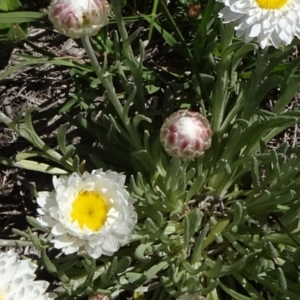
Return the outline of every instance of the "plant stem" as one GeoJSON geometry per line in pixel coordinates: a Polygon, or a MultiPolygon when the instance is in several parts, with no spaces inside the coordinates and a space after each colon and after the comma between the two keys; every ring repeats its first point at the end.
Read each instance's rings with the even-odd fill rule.
{"type": "Polygon", "coordinates": [[[100,65],[95,54],[90,42],[89,36],[85,36],[81,38],[82,43],[87,53],[92,65],[94,70],[96,73],[98,78],[105,88],[111,101],[119,116],[122,120],[123,114],[123,108],[116,94],[113,86],[106,77],[109,74],[105,74],[100,65]]]}
{"type": "Polygon", "coordinates": [[[103,69],[101,67],[99,63],[92,47],[88,36],[81,37],[81,40],[90,60],[93,68],[98,78],[103,85],[107,93],[110,100],[128,132],[130,137],[130,141],[137,151],[143,149],[142,144],[139,137],[132,126],[132,124],[125,121],[124,110],[116,94],[115,89],[112,83],[109,79],[110,74],[103,69]]]}
{"type": "Polygon", "coordinates": [[[139,111],[139,113],[143,113],[145,111],[144,102],[144,92],[142,72],[142,62],[139,63],[135,58],[133,52],[130,42],[127,42],[129,37],[123,20],[122,13],[121,0],[111,0],[111,4],[113,8],[117,25],[122,39],[124,55],[125,55],[127,63],[129,66],[132,73],[135,84],[137,88],[137,97],[139,101],[135,102],[139,111]]]}

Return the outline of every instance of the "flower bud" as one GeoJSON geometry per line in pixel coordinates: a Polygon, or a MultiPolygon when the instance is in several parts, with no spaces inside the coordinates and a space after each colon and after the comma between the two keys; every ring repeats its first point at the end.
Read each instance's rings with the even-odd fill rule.
{"type": "Polygon", "coordinates": [[[212,133],[211,128],[207,119],[197,112],[193,112],[186,110],[179,110],[166,119],[163,124],[160,131],[160,140],[166,152],[172,157],[184,159],[191,159],[196,158],[202,155],[204,151],[208,149],[211,145],[211,137],[212,133]]]}
{"type": "Polygon", "coordinates": [[[50,6],[48,8],[48,14],[49,18],[52,22],[54,27],[58,32],[74,39],[83,37],[84,36],[92,36],[96,34],[100,29],[108,23],[109,6],[106,0],[51,0],[50,6]]]}

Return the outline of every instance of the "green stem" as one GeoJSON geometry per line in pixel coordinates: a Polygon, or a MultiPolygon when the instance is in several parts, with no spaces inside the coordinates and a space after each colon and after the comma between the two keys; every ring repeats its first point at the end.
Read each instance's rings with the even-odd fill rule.
{"type": "Polygon", "coordinates": [[[109,79],[109,73],[102,69],[99,63],[92,47],[88,36],[81,37],[81,40],[90,60],[93,68],[98,78],[103,85],[107,93],[110,100],[128,132],[131,144],[135,147],[136,150],[140,150],[143,149],[142,142],[141,144],[140,138],[132,126],[132,124],[126,121],[124,115],[124,110],[116,94],[115,89],[112,83],[109,79]]]}
{"type": "MultiPolygon", "coordinates": [[[[117,25],[123,42],[128,39],[128,36],[127,31],[125,25],[123,21],[123,18],[121,10],[121,1],[119,0],[111,0],[111,4],[113,8],[117,25]]],[[[128,53],[132,58],[133,56],[134,58],[132,49],[129,45],[128,49],[128,53]]]]}
{"type": "Polygon", "coordinates": [[[82,43],[86,51],[91,62],[93,68],[98,78],[105,88],[108,94],[109,98],[117,112],[120,118],[123,119],[123,108],[116,94],[113,86],[106,77],[109,74],[105,74],[100,65],[95,54],[90,42],[89,36],[85,36],[81,38],[82,43]]]}
{"type": "Polygon", "coordinates": [[[139,64],[135,58],[130,43],[125,43],[128,39],[128,34],[123,20],[121,2],[120,0],[111,0],[111,4],[114,12],[116,21],[121,38],[122,38],[124,55],[125,55],[127,63],[129,66],[132,73],[135,84],[137,88],[137,96],[139,100],[136,102],[139,112],[142,113],[145,111],[144,102],[144,92],[142,72],[141,65],[142,67],[142,62],[139,64]]]}

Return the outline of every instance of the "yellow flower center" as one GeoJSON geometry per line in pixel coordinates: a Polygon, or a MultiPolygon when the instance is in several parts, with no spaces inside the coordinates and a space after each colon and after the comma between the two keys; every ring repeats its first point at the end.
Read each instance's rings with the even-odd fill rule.
{"type": "Polygon", "coordinates": [[[109,208],[105,199],[101,194],[95,192],[89,191],[85,191],[80,193],[79,193],[73,204],[71,213],[71,217],[72,221],[77,221],[80,227],[83,228],[86,226],[89,230],[97,231],[103,226],[106,220],[109,208]]]}
{"type": "Polygon", "coordinates": [[[289,0],[256,0],[257,3],[260,8],[265,9],[279,9],[283,7],[288,1],[289,0]]]}

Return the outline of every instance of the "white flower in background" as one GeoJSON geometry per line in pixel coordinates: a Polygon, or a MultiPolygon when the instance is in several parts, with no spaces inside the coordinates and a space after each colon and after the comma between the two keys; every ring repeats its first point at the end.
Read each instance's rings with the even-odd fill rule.
{"type": "Polygon", "coordinates": [[[248,43],[256,38],[262,49],[269,45],[272,45],[277,48],[282,44],[286,45],[290,45],[295,36],[299,38],[300,36],[300,0],[216,0],[225,4],[225,7],[220,11],[219,15],[223,20],[224,23],[236,22],[235,30],[238,37],[243,37],[245,43],[248,43]]]}
{"type": "Polygon", "coordinates": [[[0,300],[46,300],[50,299],[45,291],[48,287],[49,283],[45,281],[33,281],[36,277],[35,272],[38,267],[29,260],[30,259],[18,260],[18,255],[12,251],[14,250],[9,250],[8,252],[4,252],[0,253],[0,300]]]}
{"type": "Polygon", "coordinates": [[[91,174],[86,172],[81,176],[76,173],[74,173],[69,176],[53,177],[55,192],[39,192],[37,202],[41,209],[37,209],[40,216],[38,220],[42,225],[51,228],[51,232],[47,239],[54,244],[54,248],[61,249],[63,253],[69,254],[84,250],[93,258],[98,258],[102,255],[111,255],[118,250],[122,242],[127,242],[136,223],[137,218],[133,204],[135,200],[129,196],[129,192],[124,188],[125,176],[112,171],[104,172],[101,170],[94,170],[91,174]]]}
{"type": "Polygon", "coordinates": [[[74,39],[79,38],[85,36],[92,36],[96,34],[103,27],[108,23],[109,10],[109,6],[106,0],[51,0],[50,6],[48,8],[48,14],[49,18],[53,24],[54,28],[60,33],[74,39]]]}
{"type": "Polygon", "coordinates": [[[210,125],[206,118],[199,113],[186,110],[179,110],[166,119],[163,124],[160,131],[160,140],[166,152],[173,157],[183,159],[192,159],[201,156],[211,145],[211,137],[212,133],[210,125]]]}

